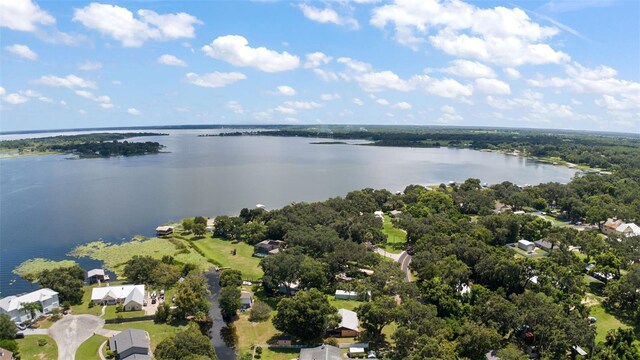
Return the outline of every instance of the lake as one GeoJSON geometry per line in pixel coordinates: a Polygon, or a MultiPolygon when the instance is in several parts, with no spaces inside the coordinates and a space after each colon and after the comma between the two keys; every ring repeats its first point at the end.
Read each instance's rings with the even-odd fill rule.
{"type": "MultiPolygon", "coordinates": [[[[507,155],[462,149],[440,148],[436,149],[380,147],[351,145],[315,145],[310,143],[320,139],[273,137],[198,137],[197,134],[210,134],[220,132],[213,130],[160,130],[170,136],[133,139],[141,141],[157,141],[165,145],[167,153],[145,156],[70,160],[62,155],[0,159],[0,295],[5,296],[34,289],[34,285],[20,279],[10,271],[27,258],[42,257],[60,260],[76,245],[100,239],[115,242],[126,240],[137,234],[151,236],[158,225],[190,216],[214,216],[224,214],[237,214],[241,208],[264,204],[269,208],[277,208],[293,202],[322,200],[367,187],[401,191],[408,184],[436,184],[474,177],[491,184],[507,180],[517,184],[534,184],[553,181],[566,183],[576,174],[574,170],[507,155]]],[[[78,261],[86,267],[99,265],[89,259],[78,261]]]]}

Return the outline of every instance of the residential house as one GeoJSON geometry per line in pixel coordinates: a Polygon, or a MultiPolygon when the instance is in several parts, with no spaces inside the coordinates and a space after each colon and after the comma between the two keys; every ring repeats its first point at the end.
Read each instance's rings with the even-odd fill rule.
{"type": "Polygon", "coordinates": [[[338,337],[356,337],[359,333],[359,322],[358,317],[356,312],[350,310],[344,309],[339,309],[338,313],[341,317],[341,321],[337,328],[331,331],[331,335],[338,337]]]}
{"type": "Polygon", "coordinates": [[[173,233],[174,229],[173,227],[169,226],[159,226],[155,229],[157,236],[163,236],[168,235],[173,233]]]}
{"type": "Polygon", "coordinates": [[[273,240],[267,239],[269,240],[264,240],[260,242],[254,246],[254,256],[263,257],[274,254],[278,253],[280,248],[285,242],[281,240],[273,240]]]}
{"type": "Polygon", "coordinates": [[[313,348],[301,349],[298,359],[301,360],[320,360],[318,359],[327,360],[343,360],[341,349],[337,347],[330,345],[323,344],[323,345],[313,348]]]}
{"type": "Polygon", "coordinates": [[[336,290],[335,293],[335,299],[340,300],[357,300],[358,296],[358,293],[354,291],[336,290]]]}
{"type": "Polygon", "coordinates": [[[535,249],[535,245],[533,242],[523,239],[522,239],[518,241],[517,246],[521,249],[527,252],[531,252],[535,249]]]}
{"type": "Polygon", "coordinates": [[[615,218],[609,218],[604,224],[602,228],[602,230],[605,234],[610,235],[615,234],[617,227],[625,223],[623,221],[615,218]]]}
{"type": "Polygon", "coordinates": [[[375,211],[374,214],[375,217],[378,218],[382,219],[384,222],[384,215],[383,211],[375,211]]]}
{"type": "Polygon", "coordinates": [[[391,217],[395,218],[399,218],[402,214],[402,211],[394,210],[393,210],[389,212],[391,217]]]}
{"type": "Polygon", "coordinates": [[[497,355],[497,351],[495,350],[491,350],[485,354],[485,359],[488,360],[500,360],[500,359],[497,355]]]}
{"type": "Polygon", "coordinates": [[[0,349],[0,360],[14,360],[13,354],[11,351],[1,348],[0,349]]]}
{"type": "Polygon", "coordinates": [[[286,347],[292,346],[292,337],[289,335],[282,335],[278,336],[276,343],[277,346],[286,347]]]}
{"type": "Polygon", "coordinates": [[[552,243],[546,240],[542,239],[540,240],[534,241],[535,246],[536,246],[539,248],[548,252],[550,252],[554,247],[552,243]]]}
{"type": "Polygon", "coordinates": [[[99,282],[109,281],[109,275],[105,274],[105,271],[102,269],[92,269],[87,272],[87,278],[89,283],[91,284],[99,282]]]}
{"type": "Polygon", "coordinates": [[[151,360],[150,349],[150,339],[148,334],[146,331],[138,329],[127,329],[113,336],[109,339],[109,347],[116,355],[116,360],[151,360]]]}
{"type": "Polygon", "coordinates": [[[22,323],[31,319],[30,311],[26,311],[22,309],[22,304],[38,302],[42,305],[43,311],[36,310],[35,312],[36,318],[43,314],[46,314],[55,309],[60,307],[58,292],[52,290],[47,288],[43,288],[20,296],[10,296],[0,299],[0,314],[7,314],[13,321],[22,323]]]}
{"type": "Polygon", "coordinates": [[[122,304],[125,311],[143,310],[142,309],[144,303],[145,285],[120,285],[118,286],[100,287],[92,288],[91,301],[97,304],[104,305],[122,304]]]}
{"type": "Polygon", "coordinates": [[[252,293],[247,291],[242,291],[241,294],[240,299],[241,305],[240,309],[243,310],[247,310],[251,308],[253,304],[253,300],[252,293]]]}
{"type": "Polygon", "coordinates": [[[616,228],[616,232],[620,235],[624,237],[640,236],[640,227],[634,223],[623,223],[616,228]]]}

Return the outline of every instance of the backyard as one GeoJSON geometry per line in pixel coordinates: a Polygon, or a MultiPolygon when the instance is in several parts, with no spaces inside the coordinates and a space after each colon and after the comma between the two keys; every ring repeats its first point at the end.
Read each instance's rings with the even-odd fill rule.
{"type": "Polygon", "coordinates": [[[44,335],[31,335],[26,337],[23,339],[16,339],[19,347],[22,360],[34,360],[57,359],[58,355],[57,346],[55,342],[51,337],[44,335]],[[46,344],[42,346],[38,345],[40,340],[46,341],[46,344]]]}
{"type": "Polygon", "coordinates": [[[88,339],[80,345],[80,346],[77,350],[75,355],[75,359],[77,360],[98,359],[98,352],[101,344],[107,340],[109,340],[106,337],[98,335],[94,335],[88,339]]]}
{"type": "Polygon", "coordinates": [[[383,228],[383,232],[387,237],[387,242],[384,247],[385,250],[392,253],[401,253],[405,249],[406,245],[406,234],[404,230],[397,228],[392,224],[390,216],[385,214],[384,217],[383,228]]]}
{"type": "Polygon", "coordinates": [[[254,247],[242,242],[228,241],[217,238],[211,238],[207,237],[201,239],[195,240],[191,243],[208,259],[222,267],[229,267],[233,269],[241,271],[245,279],[259,280],[263,274],[262,270],[259,266],[260,258],[253,257],[254,247]],[[233,254],[234,249],[236,254],[233,254]]]}

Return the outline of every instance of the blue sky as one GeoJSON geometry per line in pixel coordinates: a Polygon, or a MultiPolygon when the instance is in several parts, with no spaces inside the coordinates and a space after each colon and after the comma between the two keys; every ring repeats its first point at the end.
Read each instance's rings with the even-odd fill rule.
{"type": "Polygon", "coordinates": [[[274,1],[115,1],[107,2],[13,0],[0,2],[0,131],[180,124],[399,124],[551,128],[640,132],[640,2],[633,0],[614,1],[598,0],[502,2],[497,1],[367,0],[310,2],[274,1]]]}

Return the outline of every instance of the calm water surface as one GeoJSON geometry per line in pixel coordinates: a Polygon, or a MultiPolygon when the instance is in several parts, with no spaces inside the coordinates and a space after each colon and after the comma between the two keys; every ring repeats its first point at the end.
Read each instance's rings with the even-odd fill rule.
{"type": "MultiPolygon", "coordinates": [[[[519,184],[534,184],[551,181],[568,182],[576,171],[570,169],[541,164],[525,159],[499,154],[457,149],[394,148],[350,145],[311,145],[318,139],[273,137],[196,137],[201,133],[212,133],[216,131],[163,131],[171,136],[137,139],[141,141],[157,141],[167,146],[163,154],[125,158],[68,160],[68,156],[42,156],[0,160],[0,297],[29,290],[34,287],[10,272],[16,265],[29,258],[42,257],[60,260],[75,245],[99,239],[114,242],[125,240],[136,234],[152,235],[156,226],[165,222],[198,215],[211,216],[237,213],[242,207],[254,207],[258,202],[274,209],[293,202],[322,200],[362,188],[385,188],[391,191],[403,190],[407,184],[433,184],[475,177],[483,182],[494,183],[506,180],[519,184]]],[[[81,266],[94,266],[91,260],[81,260],[81,266]]]]}

